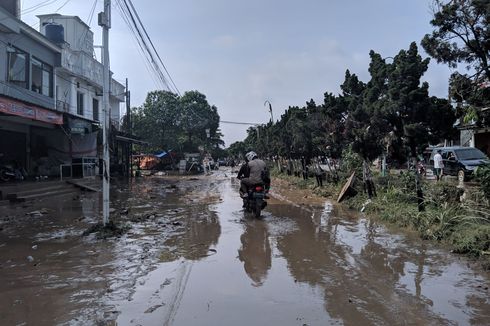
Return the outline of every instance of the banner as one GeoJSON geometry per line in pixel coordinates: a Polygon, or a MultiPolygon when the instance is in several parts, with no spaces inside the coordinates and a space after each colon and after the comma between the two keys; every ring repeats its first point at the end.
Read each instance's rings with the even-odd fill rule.
{"type": "Polygon", "coordinates": [[[0,97],[0,112],[8,114],[22,117],[30,119],[58,125],[63,124],[63,115],[59,113],[38,107],[30,104],[26,104],[20,101],[0,97]]]}

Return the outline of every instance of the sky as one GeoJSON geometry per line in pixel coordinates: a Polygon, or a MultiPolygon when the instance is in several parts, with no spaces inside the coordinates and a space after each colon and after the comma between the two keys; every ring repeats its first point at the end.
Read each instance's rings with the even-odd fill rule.
{"type": "MultiPolygon", "coordinates": [[[[368,82],[369,51],[373,50],[383,57],[392,57],[415,41],[423,58],[428,57],[419,44],[424,35],[431,32],[431,0],[257,0],[132,0],[135,7],[152,41],[180,92],[195,90],[205,94],[209,103],[216,106],[222,121],[266,123],[271,119],[265,100],[272,104],[274,120],[278,120],[289,106],[302,106],[311,99],[321,105],[325,92],[338,94],[347,69],[358,75],[361,80],[368,82]]],[[[148,92],[159,89],[148,69],[135,41],[117,9],[113,7],[110,34],[110,60],[114,78],[122,83],[128,78],[131,95],[131,106],[141,106],[148,92]]],[[[92,5],[96,2],[96,13],[103,11],[103,0],[20,0],[22,5],[22,21],[39,29],[37,15],[57,12],[66,15],[76,15],[88,24],[92,5]],[[26,10],[41,3],[46,4],[32,12],[26,10]]],[[[433,58],[423,80],[429,82],[431,95],[446,97],[450,70],[446,65],[437,64],[433,58]]],[[[246,138],[247,125],[220,123],[226,146],[246,138]]],[[[95,15],[90,25],[94,35],[95,44],[100,46],[102,32],[95,15]]]]}

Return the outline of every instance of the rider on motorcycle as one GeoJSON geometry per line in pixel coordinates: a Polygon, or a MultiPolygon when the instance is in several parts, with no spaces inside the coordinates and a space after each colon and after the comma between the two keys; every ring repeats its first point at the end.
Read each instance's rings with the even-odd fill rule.
{"type": "Polygon", "coordinates": [[[238,177],[241,178],[240,194],[242,198],[247,196],[248,190],[251,187],[255,185],[262,184],[265,186],[266,192],[270,189],[270,178],[268,169],[265,162],[257,157],[259,156],[253,151],[250,151],[245,155],[247,163],[245,168],[243,165],[240,171],[244,170],[243,173],[239,173],[238,177]]]}

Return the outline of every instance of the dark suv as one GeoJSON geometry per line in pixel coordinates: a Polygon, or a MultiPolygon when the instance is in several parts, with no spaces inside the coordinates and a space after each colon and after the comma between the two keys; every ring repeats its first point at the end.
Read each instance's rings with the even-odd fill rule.
{"type": "Polygon", "coordinates": [[[443,159],[444,167],[443,171],[445,175],[457,176],[459,181],[464,181],[472,177],[474,170],[479,166],[490,164],[489,158],[482,152],[478,149],[473,147],[467,147],[455,146],[453,147],[439,147],[433,148],[430,158],[430,163],[433,167],[434,162],[433,158],[437,151],[441,149],[441,154],[443,159]]]}

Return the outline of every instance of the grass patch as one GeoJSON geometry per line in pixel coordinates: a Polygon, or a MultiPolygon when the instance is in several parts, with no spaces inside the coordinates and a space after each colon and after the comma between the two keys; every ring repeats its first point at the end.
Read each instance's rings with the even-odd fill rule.
{"type": "MultiPolygon", "coordinates": [[[[450,245],[454,252],[477,258],[485,269],[490,269],[490,204],[485,193],[477,189],[464,190],[449,182],[432,182],[422,181],[421,185],[424,192],[425,202],[425,211],[421,212],[418,211],[415,187],[415,175],[408,173],[404,173],[399,175],[375,176],[375,183],[377,187],[377,196],[369,202],[367,196],[362,190],[362,185],[357,184],[358,196],[345,199],[342,203],[351,209],[362,210],[368,217],[417,231],[421,238],[445,243],[450,245]]],[[[336,199],[345,180],[341,180],[337,183],[326,183],[323,188],[317,188],[314,178],[306,180],[282,174],[276,174],[276,176],[287,180],[292,184],[302,189],[309,188],[317,195],[329,198],[336,199]]]]}

